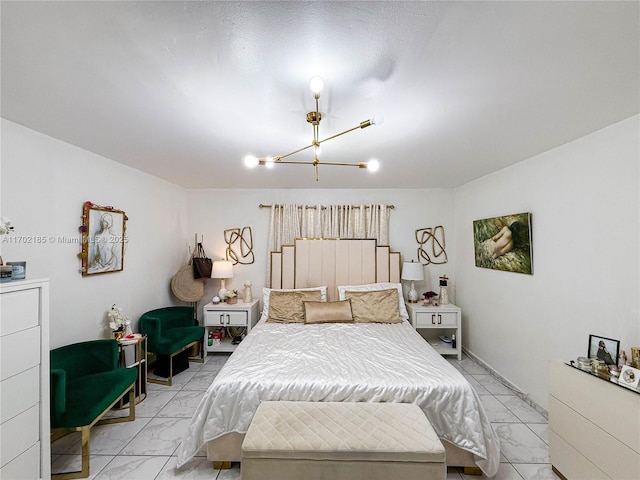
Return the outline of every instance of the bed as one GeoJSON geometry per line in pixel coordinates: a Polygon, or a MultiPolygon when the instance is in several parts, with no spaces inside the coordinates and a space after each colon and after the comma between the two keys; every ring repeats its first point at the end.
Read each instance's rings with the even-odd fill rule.
{"type": "MultiPolygon", "coordinates": [[[[274,291],[266,288],[262,318],[227,361],[201,401],[186,431],[178,452],[178,466],[183,465],[206,444],[208,459],[216,461],[240,461],[242,439],[260,402],[268,400],[312,401],[389,402],[415,403],[420,406],[445,445],[448,466],[478,467],[488,476],[494,476],[499,466],[499,443],[477,395],[465,378],[433,349],[409,324],[402,301],[402,289],[399,283],[399,257],[367,240],[306,240],[295,243],[293,251],[272,259],[271,280],[277,291],[322,286],[321,301],[337,302],[354,290],[397,290],[399,323],[269,323],[269,297],[274,291]]],[[[272,302],[272,314],[276,307],[272,302]]]]}

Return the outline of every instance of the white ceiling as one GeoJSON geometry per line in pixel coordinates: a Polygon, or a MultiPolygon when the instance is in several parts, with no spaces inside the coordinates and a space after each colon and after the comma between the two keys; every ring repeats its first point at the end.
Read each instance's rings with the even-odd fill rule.
{"type": "MultiPolygon", "coordinates": [[[[48,2],[1,1],[1,109],[2,117],[188,188],[366,188],[453,187],[528,158],[638,113],[640,103],[639,2],[147,2],[48,2]],[[314,105],[307,81],[314,75],[322,76],[326,85],[320,100],[320,138],[354,126],[376,114],[385,116],[385,124],[346,134],[323,145],[322,160],[338,162],[381,161],[377,174],[353,168],[321,166],[318,183],[310,166],[280,165],[273,169],[245,169],[242,160],[248,152],[261,156],[286,153],[311,142],[312,130],[305,118],[314,105]]],[[[291,159],[312,160],[309,150],[291,159]]]]}

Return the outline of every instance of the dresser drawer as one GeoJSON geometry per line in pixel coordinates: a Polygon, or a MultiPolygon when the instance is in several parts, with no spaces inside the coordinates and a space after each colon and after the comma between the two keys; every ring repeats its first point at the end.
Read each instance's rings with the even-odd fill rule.
{"type": "Polygon", "coordinates": [[[0,318],[2,318],[2,322],[0,322],[0,336],[8,335],[23,330],[35,327],[39,324],[39,289],[33,288],[31,289],[5,293],[2,294],[2,300],[0,303],[0,318]]]}
{"type": "Polygon", "coordinates": [[[0,404],[2,408],[0,412],[0,423],[7,421],[32,406],[38,404],[40,392],[39,389],[40,382],[38,365],[0,382],[0,404]]]}
{"type": "Polygon", "coordinates": [[[30,448],[38,442],[40,433],[39,431],[40,425],[39,405],[36,405],[6,422],[0,424],[0,440],[2,447],[0,450],[0,466],[3,467],[23,452],[30,448]]]}
{"type": "Polygon", "coordinates": [[[40,442],[37,443],[1,468],[0,469],[0,478],[4,479],[19,480],[31,480],[44,477],[43,476],[40,471],[40,442]]]}
{"type": "Polygon", "coordinates": [[[205,326],[247,326],[248,313],[245,311],[205,311],[205,326]]]}
{"type": "Polygon", "coordinates": [[[425,328],[446,326],[447,327],[453,327],[457,326],[458,320],[457,322],[458,317],[455,312],[416,312],[416,328],[425,328]]]}
{"type": "Polygon", "coordinates": [[[40,341],[40,328],[36,327],[9,335],[4,336],[0,338],[0,380],[4,380],[39,364],[41,346],[40,341]]]}

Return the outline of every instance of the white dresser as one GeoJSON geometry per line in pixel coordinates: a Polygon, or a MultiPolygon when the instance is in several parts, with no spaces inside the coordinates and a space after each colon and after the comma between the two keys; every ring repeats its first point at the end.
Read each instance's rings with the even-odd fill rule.
{"type": "Polygon", "coordinates": [[[49,286],[48,279],[0,282],[0,478],[12,480],[50,478],[49,355],[49,286]]]}
{"type": "Polygon", "coordinates": [[[560,362],[554,361],[550,365],[549,430],[551,463],[555,471],[570,480],[597,480],[601,479],[632,480],[640,479],[640,393],[633,391],[560,362]]]}

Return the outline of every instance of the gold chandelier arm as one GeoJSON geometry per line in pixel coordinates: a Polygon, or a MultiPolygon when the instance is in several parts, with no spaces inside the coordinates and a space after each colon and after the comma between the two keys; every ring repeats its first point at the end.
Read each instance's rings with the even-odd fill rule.
{"type": "Polygon", "coordinates": [[[356,126],[331,136],[319,141],[318,143],[322,143],[340,136],[350,132],[358,129],[362,129],[372,125],[371,120],[365,120],[358,125],[356,126]]]}

